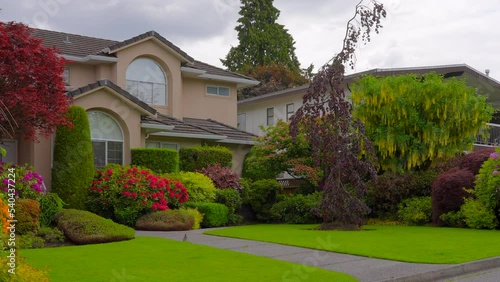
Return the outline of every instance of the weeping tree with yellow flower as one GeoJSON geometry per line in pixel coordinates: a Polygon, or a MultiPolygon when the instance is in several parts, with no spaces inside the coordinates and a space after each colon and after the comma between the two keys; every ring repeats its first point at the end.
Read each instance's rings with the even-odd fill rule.
{"type": "Polygon", "coordinates": [[[376,78],[372,76],[364,76],[351,86],[354,107],[353,115],[364,123],[366,127],[366,134],[373,143],[378,156],[380,169],[395,171],[418,169],[425,169],[444,159],[450,158],[463,151],[472,149],[475,137],[486,122],[491,120],[493,109],[486,101],[485,97],[477,94],[474,88],[468,87],[464,81],[454,78],[446,79],[434,73],[430,73],[423,76],[418,76],[413,74],[376,78]]]}

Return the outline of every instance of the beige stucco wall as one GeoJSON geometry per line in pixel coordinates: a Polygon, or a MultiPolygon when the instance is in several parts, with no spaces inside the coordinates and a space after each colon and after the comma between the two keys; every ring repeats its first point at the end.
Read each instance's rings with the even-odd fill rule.
{"type": "Polygon", "coordinates": [[[132,108],[117,94],[113,94],[112,90],[108,90],[107,88],[101,88],[101,89],[94,91],[76,98],[74,104],[82,107],[86,110],[97,110],[105,112],[114,118],[118,123],[123,131],[124,141],[124,164],[129,164],[131,156],[130,148],[142,147],[144,136],[141,132],[140,123],[140,119],[141,113],[137,110],[132,108]]]}
{"type": "Polygon", "coordinates": [[[65,65],[69,70],[69,84],[73,89],[81,87],[96,82],[97,79],[95,71],[95,66],[91,65],[71,62],[65,65]]]}
{"type": "Polygon", "coordinates": [[[236,105],[237,101],[237,91],[235,85],[211,80],[206,80],[190,78],[183,78],[184,83],[183,100],[182,102],[184,117],[187,117],[205,119],[209,118],[236,127],[237,123],[237,109],[236,105]],[[207,85],[230,87],[230,96],[226,97],[206,94],[206,89],[207,85]]]}
{"type": "Polygon", "coordinates": [[[127,68],[132,61],[141,57],[147,57],[156,61],[164,71],[167,78],[167,100],[168,98],[167,106],[162,106],[150,105],[156,108],[159,112],[168,115],[181,119],[183,117],[182,112],[182,81],[180,68],[182,62],[163,46],[162,43],[158,43],[156,39],[151,38],[118,51],[117,54],[119,61],[113,67],[113,71],[116,72],[116,84],[125,90],[126,86],[126,74],[127,68]]]}

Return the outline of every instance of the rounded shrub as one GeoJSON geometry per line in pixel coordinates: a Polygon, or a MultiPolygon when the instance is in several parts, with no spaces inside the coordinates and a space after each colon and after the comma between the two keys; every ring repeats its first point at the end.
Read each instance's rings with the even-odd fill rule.
{"type": "Polygon", "coordinates": [[[218,227],[226,225],[228,221],[228,209],[225,205],[216,203],[210,203],[190,202],[186,202],[183,206],[190,208],[196,208],[203,216],[203,220],[201,223],[201,227],[207,228],[214,227],[218,227]]]}
{"type": "Polygon", "coordinates": [[[404,200],[400,205],[398,212],[398,217],[400,221],[408,225],[424,225],[431,222],[432,208],[432,201],[431,197],[416,197],[404,200]]]}
{"type": "Polygon", "coordinates": [[[243,217],[236,212],[242,208],[242,198],[240,192],[236,190],[230,189],[217,189],[216,194],[216,198],[215,202],[218,203],[223,204],[228,207],[228,225],[238,225],[242,223],[243,217]]]}
{"type": "Polygon", "coordinates": [[[484,162],[476,177],[474,193],[477,199],[482,205],[493,213],[498,221],[500,221],[500,152],[500,148],[497,148],[495,152],[490,154],[488,160],[484,162]]]}
{"type": "Polygon", "coordinates": [[[454,168],[440,175],[434,182],[432,186],[432,220],[435,224],[444,225],[444,223],[440,218],[441,215],[452,211],[458,211],[464,202],[464,198],[471,197],[470,193],[468,193],[463,189],[470,189],[474,187],[474,175],[467,169],[454,168]]]}
{"type": "Polygon", "coordinates": [[[135,166],[139,166],[147,168],[157,173],[173,173],[178,171],[179,163],[179,156],[177,150],[173,149],[155,148],[136,148],[131,150],[131,165],[135,166]]]}
{"type": "Polygon", "coordinates": [[[88,117],[86,112],[82,107],[72,106],[68,111],[69,118],[73,125],[72,127],[58,127],[56,131],[54,147],[52,174],[52,182],[51,191],[57,193],[60,197],[70,208],[85,209],[85,205],[88,195],[88,188],[91,186],[95,171],[94,166],[94,157],[88,117]]]}
{"type": "Polygon", "coordinates": [[[279,201],[279,195],[282,190],[282,186],[274,179],[266,179],[264,180],[259,180],[249,185],[248,189],[243,189],[244,197],[244,201],[249,204],[252,209],[256,214],[257,218],[262,221],[271,221],[271,214],[270,210],[275,203],[279,201]]]}
{"type": "Polygon", "coordinates": [[[137,221],[135,226],[138,230],[161,231],[174,231],[189,230],[194,226],[195,220],[193,216],[188,212],[184,209],[179,209],[177,210],[169,210],[154,212],[141,216],[137,221]]]}
{"type": "Polygon", "coordinates": [[[201,227],[201,223],[203,220],[203,214],[202,214],[195,208],[191,208],[181,207],[181,210],[183,210],[187,213],[191,215],[193,217],[194,221],[193,225],[191,229],[198,229],[201,227]]]}
{"type": "Polygon", "coordinates": [[[63,231],[66,237],[72,242],[76,244],[93,244],[129,240],[135,238],[135,231],[131,228],[114,222],[87,211],[71,209],[64,209],[57,213],[55,219],[58,228],[63,231]]]}
{"type": "Polygon", "coordinates": [[[208,166],[198,171],[203,174],[210,178],[213,182],[216,188],[223,189],[232,189],[241,190],[242,188],[240,181],[241,179],[239,175],[228,167],[224,167],[217,163],[218,164],[208,166]]]}
{"type": "Polygon", "coordinates": [[[30,199],[18,199],[16,202],[16,208],[15,219],[17,220],[16,225],[16,232],[21,235],[26,234],[30,232],[33,233],[37,233],[38,229],[40,228],[40,224],[39,220],[40,216],[40,207],[38,202],[34,200],[30,199]]]}
{"type": "Polygon", "coordinates": [[[365,199],[366,204],[370,207],[371,211],[370,217],[375,217],[393,219],[397,219],[397,212],[402,201],[409,198],[416,197],[430,196],[432,184],[438,175],[432,171],[419,171],[417,172],[411,171],[402,173],[385,172],[376,179],[368,182],[368,190],[365,199]]]}
{"type": "Polygon", "coordinates": [[[171,179],[177,181],[181,182],[186,188],[189,196],[189,201],[194,202],[214,202],[216,194],[216,189],[211,179],[203,174],[196,172],[184,172],[180,171],[182,172],[167,174],[166,176],[171,179]]]}
{"type": "Polygon", "coordinates": [[[190,171],[192,172],[200,170],[208,166],[216,165],[216,163],[220,164],[224,167],[231,167],[232,155],[231,150],[226,147],[218,146],[194,146],[196,147],[182,148],[179,150],[180,166],[180,171],[190,171]]]}
{"type": "Polygon", "coordinates": [[[56,214],[63,209],[64,202],[62,200],[56,193],[48,193],[40,197],[39,201],[40,207],[40,226],[45,227],[51,226],[54,220],[56,214]]]}
{"type": "Polygon", "coordinates": [[[323,221],[320,215],[320,209],[322,194],[321,192],[315,192],[315,193],[307,195],[298,194],[293,196],[289,196],[283,200],[276,203],[270,209],[271,220],[273,221],[292,224],[300,224],[319,223],[323,221]]]}
{"type": "Polygon", "coordinates": [[[461,213],[463,214],[464,220],[467,226],[471,228],[478,229],[494,229],[498,224],[497,218],[495,216],[492,209],[485,206],[481,201],[469,198],[465,200],[465,202],[461,209],[461,213]]]}
{"type": "Polygon", "coordinates": [[[458,167],[462,169],[467,169],[473,173],[474,175],[478,174],[481,167],[484,162],[488,160],[491,154],[494,153],[494,148],[484,148],[486,149],[477,150],[464,155],[460,159],[460,163],[459,161],[458,167]]]}

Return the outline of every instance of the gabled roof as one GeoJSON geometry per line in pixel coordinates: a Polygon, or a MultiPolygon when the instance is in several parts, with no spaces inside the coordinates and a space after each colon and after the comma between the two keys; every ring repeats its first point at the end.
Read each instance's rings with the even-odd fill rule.
{"type": "Polygon", "coordinates": [[[121,88],[112,82],[106,79],[100,80],[96,82],[79,88],[71,91],[67,92],[67,96],[74,98],[77,98],[82,95],[86,94],[91,91],[102,87],[106,87],[112,90],[123,98],[143,109],[145,111],[153,115],[155,115],[157,111],[144,102],[135,97],[125,90],[121,88]]]}
{"type": "Polygon", "coordinates": [[[183,121],[191,125],[199,127],[204,129],[227,137],[228,138],[219,142],[228,143],[251,142],[253,145],[253,139],[258,136],[248,132],[240,130],[236,128],[220,122],[210,119],[185,118],[183,118],[183,121]]]}

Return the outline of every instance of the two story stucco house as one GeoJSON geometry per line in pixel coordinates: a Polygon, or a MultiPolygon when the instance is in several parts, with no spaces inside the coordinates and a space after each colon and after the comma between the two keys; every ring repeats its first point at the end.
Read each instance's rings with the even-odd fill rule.
{"type": "MultiPolygon", "coordinates": [[[[194,59],[185,52],[156,32],[150,31],[124,41],[117,41],[33,28],[32,35],[43,40],[44,46],[57,48],[67,61],[63,75],[67,85],[68,95],[72,97],[74,105],[81,106],[87,111],[90,123],[96,168],[110,163],[127,164],[131,161],[131,148],[172,148],[176,149],[198,145],[221,145],[230,148],[233,153],[233,168],[237,171],[241,171],[243,157],[253,144],[255,135],[237,129],[237,89],[255,85],[259,82],[248,77],[224,70],[194,59]]],[[[50,187],[50,181],[54,136],[36,143],[22,140],[2,140],[2,145],[9,152],[3,161],[20,164],[29,163],[44,177],[46,186],[50,187]]]]}
{"type": "MultiPolygon", "coordinates": [[[[274,124],[279,120],[288,121],[298,108],[302,106],[303,102],[303,98],[307,91],[309,84],[297,87],[291,88],[267,94],[238,101],[238,128],[242,129],[257,135],[262,135],[261,126],[266,127],[274,124]]],[[[476,88],[478,93],[487,97],[487,101],[491,103],[496,110],[500,110],[500,82],[489,76],[489,71],[483,73],[465,64],[450,65],[401,68],[381,69],[373,69],[344,76],[345,92],[348,99],[350,92],[349,85],[353,83],[356,79],[364,75],[372,75],[378,77],[406,74],[413,74],[422,75],[430,72],[434,72],[445,77],[456,77],[459,79],[465,79],[468,86],[476,88]]],[[[500,116],[496,113],[492,121],[490,140],[482,141],[478,139],[476,145],[485,145],[489,146],[495,143],[500,143],[500,127],[495,125],[500,123],[500,116]]]]}

